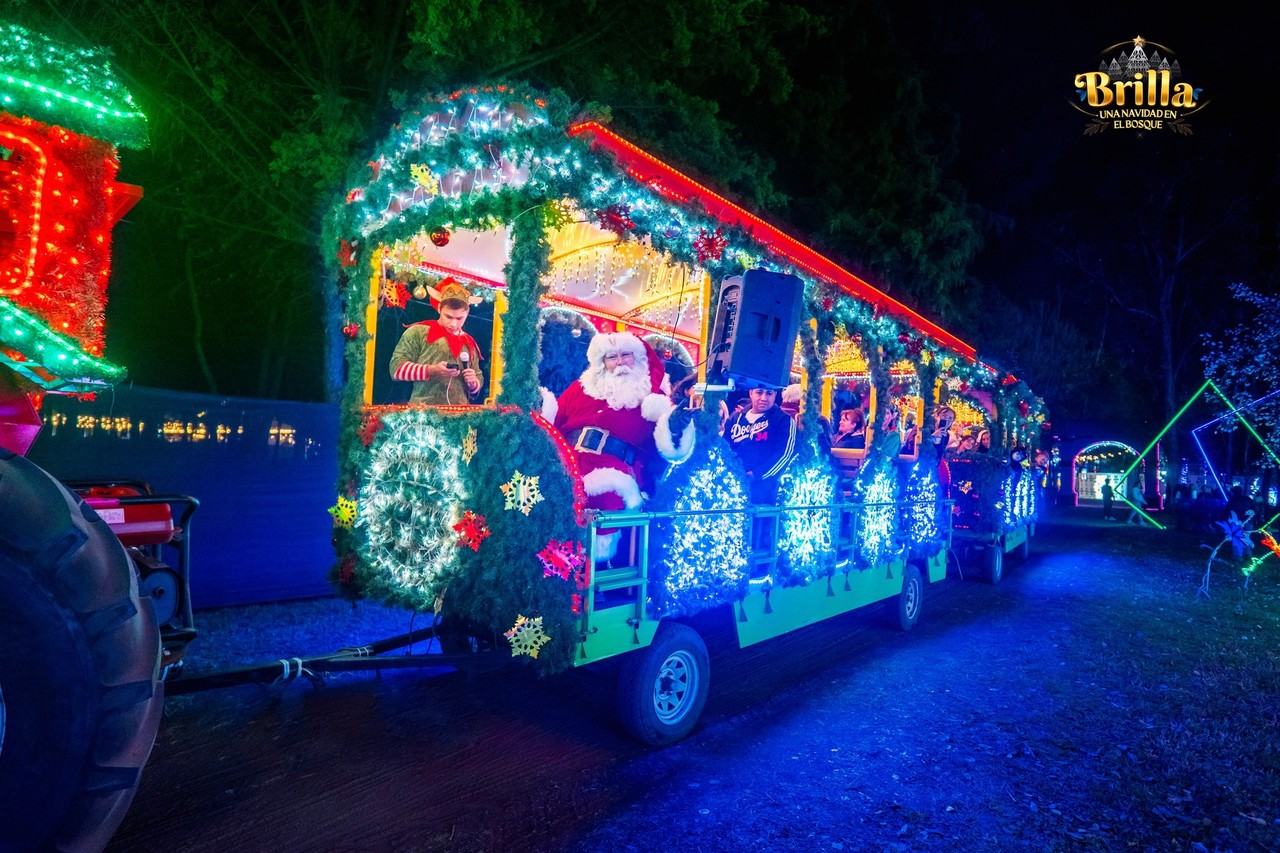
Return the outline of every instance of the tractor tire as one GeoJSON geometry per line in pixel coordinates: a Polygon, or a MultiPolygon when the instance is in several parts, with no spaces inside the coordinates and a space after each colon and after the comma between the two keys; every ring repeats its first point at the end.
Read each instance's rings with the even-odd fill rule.
{"type": "Polygon", "coordinates": [[[903,574],[901,592],[890,603],[890,624],[904,632],[909,631],[919,622],[924,596],[924,583],[919,567],[908,563],[903,574]]]}
{"type": "Polygon", "coordinates": [[[142,604],[136,572],[120,542],[95,512],[39,467],[20,456],[0,450],[0,850],[100,851],[107,845],[129,807],[154,742],[163,704],[160,675],[160,638],[151,603],[142,604]]]}
{"type": "Polygon", "coordinates": [[[618,710],[623,727],[635,739],[649,746],[663,746],[676,742],[689,734],[697,723],[707,699],[710,673],[709,656],[704,642],[698,632],[682,623],[664,622],[659,627],[652,643],[646,648],[628,653],[623,659],[618,682],[618,710]]]}

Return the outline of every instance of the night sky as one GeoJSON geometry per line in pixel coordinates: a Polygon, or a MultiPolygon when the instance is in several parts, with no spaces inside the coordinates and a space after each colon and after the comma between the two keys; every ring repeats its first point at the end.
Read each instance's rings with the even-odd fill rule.
{"type": "MultiPolygon", "coordinates": [[[[985,20],[942,12],[938,31],[921,35],[917,57],[928,69],[927,87],[933,97],[961,118],[955,174],[966,186],[971,199],[991,211],[1012,217],[1022,226],[1064,208],[1103,203],[1109,196],[1099,184],[1108,161],[1136,160],[1158,170],[1204,161],[1207,168],[1225,152],[1230,165],[1218,193],[1257,193],[1258,166],[1272,178],[1263,191],[1274,197],[1278,123],[1269,92],[1280,56],[1274,40],[1257,37],[1267,32],[1256,12],[1242,16],[1223,9],[1179,16],[1062,6],[1050,11],[1021,4],[983,4],[988,11],[985,20]],[[1088,119],[1072,107],[1075,74],[1095,70],[1101,53],[1113,45],[1139,36],[1175,50],[1186,80],[1204,88],[1210,102],[1193,120],[1194,135],[1180,137],[1168,131],[1111,131],[1087,138],[1082,131],[1088,119]]],[[[1007,237],[990,239],[979,272],[996,273],[1019,239],[1017,227],[1007,237]]],[[[1274,244],[1275,233],[1267,233],[1266,244],[1274,244]]]]}

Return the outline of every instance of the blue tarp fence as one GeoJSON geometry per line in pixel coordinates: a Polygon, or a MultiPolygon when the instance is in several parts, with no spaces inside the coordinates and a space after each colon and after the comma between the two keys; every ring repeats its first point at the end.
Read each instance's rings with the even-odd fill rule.
{"type": "Polygon", "coordinates": [[[331,405],[213,396],[134,387],[121,387],[99,394],[94,401],[47,394],[41,410],[44,425],[28,457],[61,480],[145,481],[158,493],[191,495],[201,504],[190,524],[192,601],[196,609],[333,595],[326,575],[336,559],[331,543],[332,519],[327,510],[336,501],[338,409],[331,405]]]}

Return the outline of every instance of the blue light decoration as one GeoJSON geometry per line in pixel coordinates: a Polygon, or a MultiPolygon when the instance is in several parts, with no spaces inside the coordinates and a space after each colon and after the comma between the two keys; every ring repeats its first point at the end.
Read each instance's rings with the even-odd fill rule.
{"type": "Polygon", "coordinates": [[[1280,394],[1280,388],[1238,408],[1222,393],[1212,381],[1207,381],[1200,391],[1193,395],[1192,400],[1199,396],[1208,387],[1213,389],[1221,397],[1228,407],[1229,411],[1194,428],[1190,433],[1223,499],[1228,500],[1229,496],[1215,466],[1212,462],[1199,437],[1201,431],[1234,416],[1257,441],[1276,464],[1280,466],[1280,457],[1260,436],[1244,416],[1244,412],[1268,401],[1280,394]]]}
{"type": "Polygon", "coordinates": [[[931,553],[942,546],[940,518],[940,485],[935,468],[931,465],[917,461],[910,469],[903,495],[904,505],[900,521],[909,547],[931,553]]]}
{"type": "Polygon", "coordinates": [[[430,609],[459,557],[451,527],[463,516],[463,506],[468,498],[462,471],[461,451],[456,442],[450,442],[442,430],[428,423],[430,413],[410,410],[384,420],[385,426],[372,450],[366,476],[359,498],[359,513],[356,523],[368,539],[365,558],[374,571],[396,583],[424,609],[430,609]]]}
{"type": "Polygon", "coordinates": [[[749,515],[742,511],[749,506],[748,494],[735,456],[732,466],[726,457],[732,453],[722,442],[710,443],[704,455],[676,467],[672,478],[666,483],[671,497],[669,509],[688,514],[657,523],[655,573],[652,606],[660,615],[692,614],[719,603],[735,600],[744,594],[748,577],[748,555],[751,540],[749,515]]]}
{"type": "Polygon", "coordinates": [[[781,516],[779,581],[786,585],[802,585],[817,578],[830,576],[834,572],[835,558],[834,544],[838,522],[838,513],[832,509],[804,509],[810,507],[829,506],[834,502],[836,481],[834,474],[825,458],[817,456],[806,462],[794,462],[779,478],[779,505],[796,509],[781,516]]]}
{"type": "Polygon", "coordinates": [[[1001,496],[995,505],[1000,509],[1004,530],[1007,531],[1033,518],[1037,510],[1037,501],[1035,491],[1034,476],[1023,466],[1019,465],[1011,469],[1001,485],[1001,496]]]}
{"type": "Polygon", "coordinates": [[[865,568],[900,557],[903,549],[898,539],[898,512],[896,502],[898,498],[898,482],[893,463],[882,462],[873,466],[855,483],[854,494],[855,502],[863,504],[858,513],[856,523],[859,533],[856,554],[859,567],[865,568]]]}

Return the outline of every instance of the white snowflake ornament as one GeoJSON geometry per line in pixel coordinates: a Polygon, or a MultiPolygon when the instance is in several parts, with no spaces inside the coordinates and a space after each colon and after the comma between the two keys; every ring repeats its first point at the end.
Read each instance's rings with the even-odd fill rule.
{"type": "Polygon", "coordinates": [[[544,499],[539,488],[539,476],[527,476],[516,470],[511,481],[504,483],[500,487],[506,499],[504,509],[509,510],[517,509],[527,516],[535,505],[544,499]]]}

